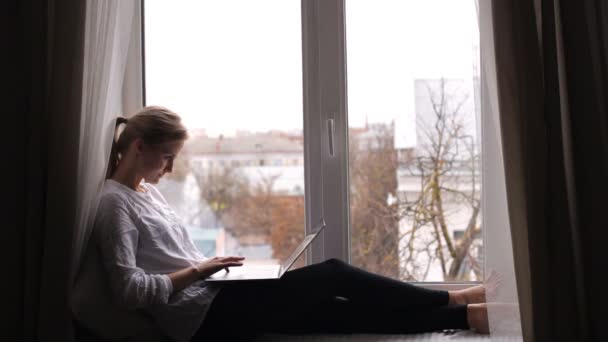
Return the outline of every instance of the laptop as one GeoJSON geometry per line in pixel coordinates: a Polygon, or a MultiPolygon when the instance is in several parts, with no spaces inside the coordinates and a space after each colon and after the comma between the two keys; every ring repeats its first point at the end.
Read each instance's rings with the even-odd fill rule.
{"type": "Polygon", "coordinates": [[[219,282],[242,281],[273,279],[280,279],[284,273],[289,270],[298,258],[326,226],[324,219],[321,219],[321,222],[304,239],[297,247],[291,255],[280,265],[246,265],[238,267],[231,267],[228,272],[222,270],[205,279],[208,282],[219,282]]]}

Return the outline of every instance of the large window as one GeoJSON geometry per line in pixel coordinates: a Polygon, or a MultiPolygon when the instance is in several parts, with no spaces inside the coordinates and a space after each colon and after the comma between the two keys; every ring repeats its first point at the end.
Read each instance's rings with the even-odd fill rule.
{"type": "Polygon", "coordinates": [[[474,2],[470,0],[455,1],[425,0],[416,1],[382,0],[371,1],[345,0],[348,90],[351,250],[351,263],[394,278],[416,281],[477,280],[482,274],[481,189],[479,135],[477,131],[480,106],[479,95],[478,31],[474,2]]]}
{"type": "Polygon", "coordinates": [[[192,135],[172,175],[158,186],[185,221],[201,251],[208,255],[243,255],[256,262],[275,263],[284,259],[321,215],[329,225],[308,255],[308,263],[336,256],[368,270],[399,279],[419,281],[478,281],[483,273],[483,241],[481,231],[481,150],[478,54],[479,38],[473,0],[308,0],[145,1],[145,74],[146,104],[164,105],[181,114],[192,135]]]}

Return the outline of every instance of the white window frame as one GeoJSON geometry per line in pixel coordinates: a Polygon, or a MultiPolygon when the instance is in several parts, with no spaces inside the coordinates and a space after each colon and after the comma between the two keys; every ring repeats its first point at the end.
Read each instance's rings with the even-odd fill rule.
{"type": "Polygon", "coordinates": [[[307,253],[307,261],[314,264],[334,257],[349,263],[350,259],[349,199],[348,184],[348,127],[346,111],[346,77],[344,19],[344,2],[340,0],[302,0],[303,87],[305,176],[306,209],[307,233],[322,216],[328,224],[322,235],[312,244],[311,253],[307,253]]]}

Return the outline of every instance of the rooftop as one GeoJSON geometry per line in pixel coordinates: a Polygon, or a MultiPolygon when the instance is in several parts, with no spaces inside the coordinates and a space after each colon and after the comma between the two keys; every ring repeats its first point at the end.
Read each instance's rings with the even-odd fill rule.
{"type": "Polygon", "coordinates": [[[188,153],[194,155],[200,154],[235,153],[246,153],[297,152],[301,153],[303,150],[302,137],[284,134],[272,133],[260,133],[248,135],[242,135],[234,137],[225,137],[221,136],[216,138],[212,137],[202,136],[195,137],[189,140],[184,149],[188,153]]]}

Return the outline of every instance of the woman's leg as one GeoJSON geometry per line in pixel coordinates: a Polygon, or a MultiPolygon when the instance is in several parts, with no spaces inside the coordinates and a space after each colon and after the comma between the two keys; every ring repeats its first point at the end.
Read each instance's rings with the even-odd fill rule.
{"type": "Polygon", "coordinates": [[[409,308],[413,306],[426,306],[435,307],[447,305],[450,299],[448,291],[431,290],[365,271],[336,259],[331,259],[323,262],[288,272],[281,279],[285,287],[296,289],[304,286],[308,289],[314,289],[315,295],[322,293],[331,297],[339,296],[362,305],[369,304],[393,309],[409,308]]]}
{"type": "Polygon", "coordinates": [[[403,333],[455,328],[467,328],[467,313],[465,305],[447,306],[449,298],[447,292],[429,290],[367,272],[337,260],[331,260],[288,272],[279,280],[273,281],[228,284],[215,299],[206,319],[198,334],[212,340],[212,336],[224,336],[230,333],[232,339],[243,339],[265,332],[352,332],[403,333]]]}

